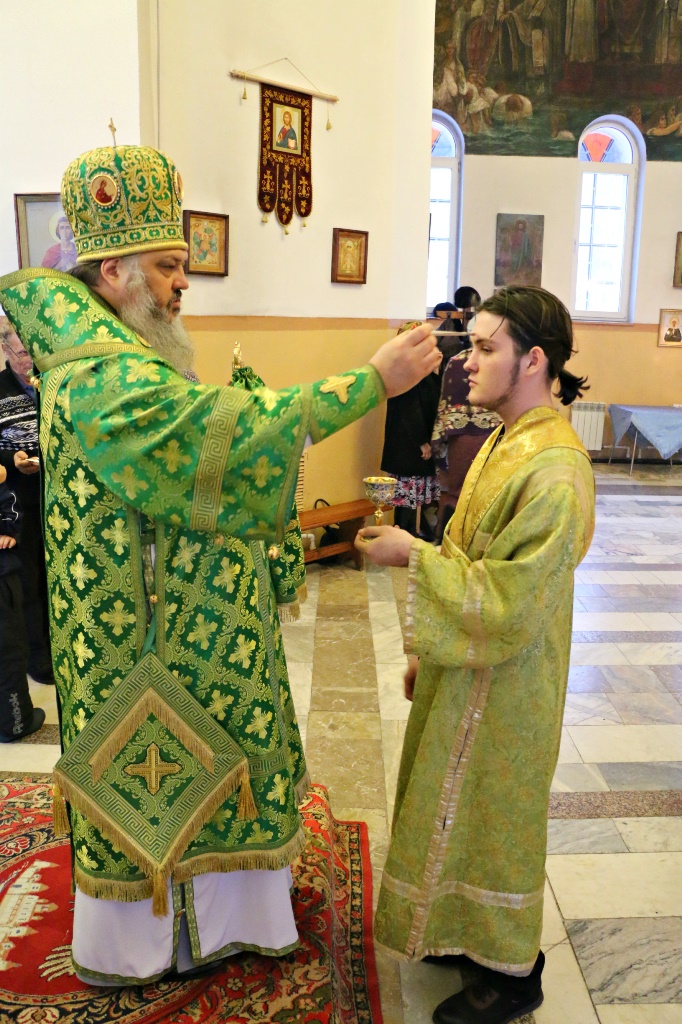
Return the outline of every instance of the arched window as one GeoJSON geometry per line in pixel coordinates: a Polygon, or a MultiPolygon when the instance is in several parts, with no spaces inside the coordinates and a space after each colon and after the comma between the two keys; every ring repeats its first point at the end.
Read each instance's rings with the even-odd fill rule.
{"type": "Polygon", "coordinates": [[[462,192],[462,159],[464,151],[464,137],[459,127],[452,117],[435,109],[432,113],[432,126],[429,247],[427,283],[427,313],[432,312],[434,304],[443,301],[452,301],[459,275],[462,192]]]}
{"type": "Polygon", "coordinates": [[[579,208],[573,272],[572,313],[579,320],[629,321],[633,320],[645,160],[645,144],[639,129],[625,117],[613,115],[592,121],[581,135],[578,150],[579,172],[579,208]]]}

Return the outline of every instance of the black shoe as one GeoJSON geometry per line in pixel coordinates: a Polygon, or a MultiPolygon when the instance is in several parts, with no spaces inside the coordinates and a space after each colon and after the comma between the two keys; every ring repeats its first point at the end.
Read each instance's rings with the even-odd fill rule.
{"type": "Polygon", "coordinates": [[[433,1024],[506,1024],[533,1011],[543,1003],[543,995],[540,988],[534,996],[525,995],[513,995],[507,992],[499,993],[489,985],[478,983],[470,986],[439,1004],[433,1014],[433,1024]]]}
{"type": "Polygon", "coordinates": [[[5,743],[17,741],[22,739],[36,732],[41,728],[45,721],[45,711],[40,708],[34,708],[32,714],[32,718],[20,734],[7,737],[0,736],[0,742],[5,743]]]}
{"type": "Polygon", "coordinates": [[[464,954],[452,955],[454,954],[444,954],[442,955],[428,955],[423,957],[421,962],[432,964],[445,967],[454,967],[463,968],[472,966],[472,961],[464,954]]]}
{"type": "Polygon", "coordinates": [[[41,685],[55,685],[55,680],[54,676],[36,676],[29,672],[29,675],[32,681],[41,685]]]}

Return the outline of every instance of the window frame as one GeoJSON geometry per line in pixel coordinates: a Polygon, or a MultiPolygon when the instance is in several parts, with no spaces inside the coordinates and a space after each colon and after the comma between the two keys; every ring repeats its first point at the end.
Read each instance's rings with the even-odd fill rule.
{"type": "Polygon", "coordinates": [[[630,323],[634,322],[646,159],[646,145],[641,132],[633,122],[620,115],[603,115],[590,122],[582,132],[578,141],[576,160],[578,164],[576,214],[574,233],[570,302],[571,318],[579,322],[596,323],[630,323]],[[600,310],[588,311],[576,309],[578,263],[583,180],[584,173],[625,174],[628,178],[625,224],[625,234],[620,297],[620,310],[616,312],[600,310]],[[597,163],[581,160],[579,156],[583,139],[594,131],[607,126],[623,133],[632,144],[633,157],[632,164],[612,163],[597,163]]]}
{"type": "MultiPolygon", "coordinates": [[[[452,176],[449,247],[448,252],[448,296],[437,301],[453,301],[455,291],[459,284],[461,259],[462,210],[463,196],[463,161],[465,150],[465,140],[461,129],[455,120],[442,110],[432,109],[431,120],[440,124],[451,133],[455,141],[455,155],[451,157],[431,157],[430,170],[435,167],[447,167],[452,169],[452,176]]],[[[433,306],[426,306],[426,317],[433,316],[433,306]]],[[[427,281],[428,279],[428,256],[427,258],[427,281]]],[[[430,230],[429,232],[429,249],[430,247],[430,230]]]]}

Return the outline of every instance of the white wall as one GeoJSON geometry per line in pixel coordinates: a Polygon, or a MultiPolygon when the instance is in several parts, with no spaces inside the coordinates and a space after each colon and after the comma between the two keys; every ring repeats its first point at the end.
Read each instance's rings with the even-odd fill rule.
{"type": "MultiPolygon", "coordinates": [[[[493,291],[496,223],[497,213],[545,215],[542,285],[569,303],[578,197],[578,159],[544,157],[499,157],[466,155],[464,162],[464,202],[461,283],[475,285],[484,297],[493,291]]],[[[636,323],[658,323],[660,308],[682,308],[682,290],[673,288],[672,279],[677,230],[682,230],[682,164],[669,162],[650,162],[646,164],[638,280],[634,318],[636,323]]]]}
{"type": "Polygon", "coordinates": [[[13,197],[15,193],[59,192],[63,170],[79,153],[111,141],[107,126],[111,116],[118,128],[118,142],[139,143],[139,98],[137,12],[135,0],[57,0],[0,0],[0,39],[2,43],[0,77],[0,275],[18,268],[13,197]]]}
{"type": "MultiPolygon", "coordinates": [[[[426,282],[426,249],[428,229],[429,136],[435,0],[383,2],[316,0],[163,0],[159,8],[160,68],[159,144],[176,162],[184,179],[186,208],[227,213],[230,217],[230,274],[225,280],[193,277],[186,303],[188,313],[380,317],[411,317],[423,311],[426,282]],[[341,97],[329,110],[333,128],[326,132],[327,103],[314,99],[312,140],[313,210],[304,229],[295,214],[287,236],[273,215],[265,224],[256,203],[260,113],[259,85],[247,82],[248,100],[242,100],[243,84],[229,77],[230,68],[249,69],[287,57],[321,90],[341,97]],[[364,287],[330,283],[332,229],[336,227],[369,230],[368,280],[364,287]]],[[[269,71],[292,85],[304,86],[304,80],[285,64],[269,71]]],[[[156,79],[154,52],[142,60],[149,65],[148,83],[156,79]]]]}

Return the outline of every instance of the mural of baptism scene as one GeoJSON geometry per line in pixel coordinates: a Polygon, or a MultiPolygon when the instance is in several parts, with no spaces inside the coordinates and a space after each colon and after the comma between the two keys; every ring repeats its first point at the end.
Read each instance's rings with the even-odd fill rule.
{"type": "Polygon", "coordinates": [[[635,123],[645,137],[649,160],[682,160],[682,0],[437,0],[435,29],[434,106],[452,115],[465,133],[467,152],[474,154],[572,156],[583,128],[597,116],[620,113],[635,123]]]}

